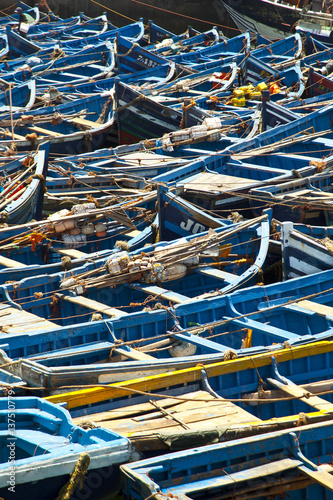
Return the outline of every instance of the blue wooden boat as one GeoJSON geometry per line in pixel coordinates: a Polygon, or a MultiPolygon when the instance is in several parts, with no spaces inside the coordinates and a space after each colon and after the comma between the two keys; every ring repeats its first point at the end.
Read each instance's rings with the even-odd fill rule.
{"type": "MultiPolygon", "coordinates": [[[[144,32],[144,27],[142,19],[140,21],[118,28],[114,27],[98,34],[90,34],[87,32],[85,36],[73,36],[60,41],[56,40],[52,40],[52,29],[47,41],[39,40],[34,40],[33,36],[29,39],[24,38],[17,33],[7,29],[6,46],[7,53],[15,54],[28,55],[37,51],[39,55],[49,49],[53,50],[55,46],[61,45],[61,47],[67,54],[76,50],[84,49],[88,45],[96,45],[106,40],[114,41],[118,33],[134,42],[138,43],[143,38],[144,32]]],[[[67,29],[56,23],[58,30],[67,29]]],[[[80,20],[78,18],[76,25],[80,20]]]]}
{"type": "MultiPolygon", "coordinates": [[[[152,149],[144,140],[140,143],[136,143],[132,145],[124,145],[113,148],[103,148],[92,152],[58,158],[53,159],[49,164],[48,174],[49,178],[61,178],[68,177],[68,170],[73,176],[84,175],[88,172],[93,172],[99,175],[105,174],[124,175],[134,175],[145,178],[152,178],[164,172],[171,170],[187,163],[189,159],[178,157],[174,157],[162,152],[155,153],[156,144],[152,141],[152,149]]],[[[205,153],[201,151],[198,151],[198,156],[205,153]]]]}
{"type": "Polygon", "coordinates": [[[194,68],[196,64],[212,61],[216,58],[220,59],[221,55],[224,58],[233,57],[239,54],[243,54],[244,55],[250,51],[250,37],[248,32],[242,34],[221,42],[210,47],[206,47],[196,50],[196,51],[173,56],[167,56],[175,62],[182,65],[188,65],[194,68]]]}
{"type": "MultiPolygon", "coordinates": [[[[164,242],[138,249],[130,253],[120,253],[114,258],[120,260],[125,256],[128,263],[141,258],[143,252],[149,258],[155,258],[156,262],[151,276],[150,265],[146,266],[144,260],[142,269],[131,265],[117,276],[106,272],[107,261],[102,259],[71,270],[72,277],[68,282],[68,273],[64,272],[48,276],[44,275],[37,278],[20,281],[20,298],[19,303],[24,309],[32,307],[37,315],[44,317],[52,316],[67,324],[67,315],[74,317],[77,313],[77,306],[81,303],[101,302],[99,309],[125,307],[129,311],[141,309],[141,302],[145,301],[147,294],[155,296],[156,300],[169,300],[177,303],[191,301],[192,296],[205,298],[205,293],[217,288],[220,294],[224,294],[254,281],[265,260],[268,244],[269,218],[265,215],[255,220],[220,227],[211,233],[204,232],[173,241],[171,246],[164,242]],[[59,296],[62,305],[59,311],[48,311],[50,296],[62,288],[59,296]],[[32,288],[36,288],[38,282],[38,287],[43,287],[43,298],[26,303],[24,297],[33,294],[32,288]],[[83,296],[74,300],[70,297],[72,289],[83,296]],[[163,271],[156,283],[155,268],[163,271]],[[109,285],[116,285],[113,291],[109,292],[109,285]],[[82,291],[79,284],[85,275],[82,291]],[[158,283],[164,284],[165,289],[159,288],[158,283]],[[222,262],[221,269],[214,269],[219,267],[219,258],[222,262]],[[228,255],[234,246],[236,252],[228,255]],[[220,259],[217,245],[222,245],[220,249],[220,259]],[[202,244],[207,250],[200,251],[202,244]],[[211,256],[207,249],[212,247],[211,256]]],[[[7,284],[1,288],[3,300],[15,300],[15,286],[7,284]]]]}
{"type": "Polygon", "coordinates": [[[288,279],[311,274],[330,269],[333,267],[333,262],[331,248],[331,242],[333,234],[331,226],[308,226],[301,224],[294,224],[291,222],[282,222],[280,229],[281,233],[282,269],[282,275],[283,279],[288,279]]]}
{"type": "MultiPolygon", "coordinates": [[[[297,179],[279,184],[255,188],[249,190],[250,203],[253,208],[254,215],[256,211],[268,206],[273,208],[273,217],[282,222],[288,221],[314,225],[331,225],[332,201],[333,197],[331,192],[332,174],[324,172],[304,179],[297,179]]],[[[325,166],[331,164],[328,157],[325,166]]]]}
{"type": "MultiPolygon", "coordinates": [[[[73,386],[72,379],[88,384],[100,384],[120,381],[143,376],[161,374],[167,371],[228,359],[232,356],[250,356],[244,367],[252,369],[254,376],[258,375],[253,362],[253,355],[266,353],[266,362],[270,365],[272,361],[271,353],[284,348],[281,359],[297,360],[295,352],[301,344],[306,346],[303,356],[306,369],[299,370],[298,360],[293,371],[287,367],[284,376],[293,373],[318,378],[316,371],[308,368],[308,357],[315,353],[313,342],[332,338],[332,270],[267,286],[255,286],[223,296],[213,291],[206,295],[206,299],[177,304],[171,309],[159,309],[128,314],[124,310],[103,306],[96,302],[81,301],[80,319],[84,317],[83,306],[102,313],[105,319],[63,327],[59,327],[54,320],[40,320],[26,309],[25,298],[21,303],[25,310],[17,310],[17,302],[7,302],[2,308],[4,315],[0,346],[10,358],[20,362],[12,365],[9,371],[19,374],[32,386],[44,387],[54,390],[64,385],[73,386]],[[26,324],[34,324],[28,334],[26,324]],[[110,315],[114,316],[111,322],[105,320],[110,315]],[[118,362],[125,357],[126,363],[118,362]]],[[[91,391],[99,395],[95,402],[109,399],[105,389],[91,391]]],[[[82,394],[70,403],[78,407],[87,405],[82,394]]],[[[166,295],[160,287],[158,300],[164,296],[177,302],[175,293],[166,295]]],[[[213,390],[227,389],[230,382],[221,384],[219,380],[213,390]]],[[[40,298],[38,302],[34,300],[34,312],[43,305],[40,298]]],[[[37,277],[35,291],[41,292],[41,280],[37,277]]],[[[303,409],[288,408],[289,416],[303,409]]],[[[143,381],[141,386],[135,387],[144,391],[149,386],[143,381]]],[[[184,385],[193,380],[193,373],[189,373],[184,385]]],[[[326,364],[321,376],[327,376],[328,370],[326,364]]],[[[79,303],[79,297],[71,297],[71,301],[79,303]]],[[[176,387],[181,383],[178,375],[175,380],[176,387]]],[[[171,387],[170,380],[165,380],[165,387],[171,387]]],[[[51,301],[44,295],[44,303],[51,301]]],[[[327,352],[327,344],[320,352],[327,352]]],[[[273,412],[267,418],[278,416],[273,412]]],[[[323,367],[320,355],[319,368],[323,367]]],[[[251,390],[256,391],[257,382],[251,390]]],[[[226,373],[235,372],[226,368],[226,373]]],[[[324,358],[326,363],[332,358],[324,358]]],[[[179,393],[184,391],[183,384],[179,393]]],[[[62,401],[68,401],[67,395],[62,401]]],[[[93,406],[88,412],[94,412],[93,406]]]]}
{"type": "MultiPolygon", "coordinates": [[[[259,435],[269,431],[297,427],[302,431],[304,425],[317,422],[331,421],[332,394],[320,394],[332,385],[332,342],[325,341],[284,349],[277,349],[272,353],[258,354],[237,358],[235,352],[233,359],[229,358],[219,363],[208,363],[174,371],[110,384],[105,387],[73,387],[70,392],[48,396],[47,401],[66,404],[76,422],[79,426],[88,420],[129,438],[137,451],[149,457],[152,451],[184,449],[205,444],[232,440],[251,435],[259,435]]],[[[38,364],[25,361],[21,362],[25,373],[38,374],[38,364]]],[[[50,370],[45,369],[46,376],[50,370]]],[[[76,370],[72,367],[73,376],[76,370]]]]}
{"type": "Polygon", "coordinates": [[[109,30],[116,29],[107,19],[106,12],[100,16],[94,18],[82,19],[81,15],[77,23],[69,21],[67,24],[60,21],[56,23],[53,22],[40,24],[35,25],[32,29],[28,31],[26,38],[30,41],[38,44],[46,40],[49,44],[51,41],[55,42],[68,39],[93,36],[97,36],[109,30]]]}
{"type": "Polygon", "coordinates": [[[190,51],[197,50],[198,48],[210,46],[217,44],[220,40],[219,39],[219,34],[216,27],[209,30],[202,33],[199,33],[190,37],[177,40],[171,39],[171,44],[169,38],[167,45],[165,41],[154,46],[153,47],[149,46],[147,48],[152,51],[159,54],[163,54],[165,56],[186,53],[190,51]]]}
{"type": "MultiPolygon", "coordinates": [[[[251,217],[252,213],[249,209],[251,202],[250,191],[256,187],[264,189],[266,185],[273,185],[290,181],[296,177],[306,177],[315,172],[316,166],[311,164],[312,157],[306,155],[297,157],[282,153],[275,156],[274,168],[271,164],[269,156],[265,154],[261,155],[255,154],[243,155],[235,153],[238,141],[229,157],[230,147],[226,148],[223,153],[217,153],[195,159],[183,166],[155,177],[155,181],[175,184],[177,194],[194,204],[213,211],[221,216],[227,216],[232,211],[238,210],[245,216],[251,217]]],[[[320,150],[318,144],[318,156],[320,150]]]]}
{"type": "Polygon", "coordinates": [[[68,84],[82,83],[90,78],[101,78],[107,75],[109,71],[113,71],[115,62],[113,47],[111,43],[107,42],[102,42],[92,47],[87,47],[75,55],[75,63],[73,60],[73,55],[69,55],[50,60],[51,50],[47,51],[48,61],[35,64],[26,65],[10,71],[4,70],[1,74],[1,78],[7,82],[21,83],[32,77],[37,73],[36,79],[37,87],[41,88],[45,87],[68,84]]]}
{"type": "MultiPolygon", "coordinates": [[[[160,26],[155,24],[152,20],[148,20],[148,45],[151,44],[155,44],[162,41],[162,40],[166,38],[170,38],[174,39],[178,36],[172,32],[160,26]]],[[[190,33],[186,32],[179,36],[181,40],[181,38],[185,38],[190,35],[188,34],[190,33]]]]}
{"type": "MultiPolygon", "coordinates": [[[[117,57],[117,63],[118,73],[122,74],[139,72],[147,69],[156,68],[161,65],[166,65],[169,63],[168,59],[145,48],[140,46],[133,40],[121,35],[120,33],[117,33],[116,41],[117,47],[116,53],[117,57]]],[[[192,73],[183,68],[179,68],[178,73],[192,73]]]]}
{"type": "Polygon", "coordinates": [[[6,165],[1,172],[2,178],[8,180],[2,187],[1,194],[0,215],[3,222],[14,224],[21,224],[26,222],[33,218],[38,219],[41,217],[42,204],[44,192],[43,188],[47,171],[49,146],[48,143],[41,145],[38,151],[24,156],[22,158],[13,160],[6,165]]]}
{"type": "Polygon", "coordinates": [[[1,457],[1,468],[0,493],[4,498],[13,492],[16,499],[23,499],[27,497],[27,491],[37,500],[45,500],[56,497],[60,492],[71,492],[68,481],[78,474],[84,489],[72,488],[73,499],[78,495],[93,493],[95,499],[101,499],[106,491],[116,493],[119,489],[119,465],[130,460],[130,445],[127,439],[105,429],[95,429],[85,430],[73,424],[69,414],[65,409],[34,397],[24,397],[16,398],[11,395],[7,398],[2,398],[0,403],[2,452],[1,457]],[[97,477],[98,481],[91,481],[92,477],[97,477]]]}
{"type": "MultiPolygon", "coordinates": [[[[175,77],[176,73],[176,65],[169,61],[167,64],[161,65],[151,69],[143,70],[139,72],[122,74],[121,77],[122,82],[135,86],[142,86],[146,88],[152,88],[159,84],[167,83],[175,77]]],[[[75,89],[71,84],[64,83],[63,85],[57,86],[57,90],[62,94],[62,98],[66,98],[66,96],[75,97],[82,97],[89,94],[112,90],[116,76],[113,77],[100,79],[95,81],[85,82],[75,85],[75,89]]],[[[37,94],[42,100],[44,91],[43,90],[37,94]]]]}
{"type": "Polygon", "coordinates": [[[12,226],[0,230],[1,247],[0,268],[0,279],[3,283],[8,280],[19,280],[34,275],[58,273],[62,270],[82,266],[88,261],[100,260],[119,250],[117,243],[120,238],[124,246],[127,241],[128,249],[132,251],[148,243],[153,243],[156,237],[158,221],[154,221],[155,215],[156,191],[137,198],[135,197],[106,209],[96,210],[95,202],[72,206],[73,210],[64,209],[39,223],[33,222],[23,225],[12,226]],[[68,229],[58,233],[50,221],[66,216],[68,229]],[[68,217],[68,213],[76,214],[81,208],[84,215],[80,219],[68,217]]]}
{"type": "Polygon", "coordinates": [[[333,498],[333,484],[330,461],[332,442],[332,422],[309,425],[298,432],[289,430],[280,431],[238,440],[233,442],[201,447],[133,463],[122,466],[123,491],[125,500],[133,498],[142,499],[149,497],[157,499],[172,495],[179,498],[195,499],[212,498],[232,499],[236,497],[257,499],[268,498],[277,499],[287,494],[289,499],[308,498],[314,496],[321,500],[333,498]]]}
{"type": "Polygon", "coordinates": [[[15,112],[21,110],[27,111],[31,109],[35,103],[36,95],[36,83],[35,79],[32,79],[27,82],[20,85],[17,85],[11,88],[7,88],[0,93],[0,113],[6,112],[10,112],[10,105],[13,104],[11,109],[15,112]]]}
{"type": "Polygon", "coordinates": [[[302,40],[301,36],[297,33],[291,34],[287,37],[280,40],[274,41],[266,45],[262,45],[251,51],[251,54],[255,57],[269,64],[283,64],[283,62],[290,62],[291,59],[297,59],[301,56],[303,48],[302,40]]]}
{"type": "Polygon", "coordinates": [[[184,120],[182,112],[159,103],[141,94],[128,85],[122,83],[120,79],[115,78],[115,91],[117,106],[116,112],[119,144],[126,144],[141,141],[139,140],[160,137],[165,133],[179,130],[181,122],[185,121],[185,128],[200,124],[209,114],[204,111],[192,106],[184,112],[184,120]]]}
{"type": "Polygon", "coordinates": [[[74,100],[60,105],[50,105],[29,111],[29,116],[21,112],[17,112],[12,115],[16,127],[11,131],[11,118],[9,113],[2,115],[0,134],[2,141],[1,145],[9,150],[14,146],[19,150],[33,149],[43,142],[49,141],[52,152],[58,151],[62,153],[72,154],[91,150],[103,145],[108,132],[114,123],[114,118],[112,106],[113,102],[113,92],[104,92],[92,96],[74,100]]]}
{"type": "Polygon", "coordinates": [[[329,78],[326,77],[321,73],[316,72],[311,66],[309,73],[308,80],[307,80],[305,92],[308,97],[315,97],[320,96],[324,94],[333,93],[333,81],[329,78]]]}

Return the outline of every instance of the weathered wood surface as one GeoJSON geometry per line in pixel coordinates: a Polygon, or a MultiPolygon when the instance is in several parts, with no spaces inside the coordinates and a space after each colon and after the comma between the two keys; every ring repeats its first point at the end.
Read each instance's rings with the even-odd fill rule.
{"type": "Polygon", "coordinates": [[[14,333],[25,333],[34,331],[39,330],[56,330],[61,328],[60,326],[46,319],[33,314],[29,312],[24,310],[20,310],[13,307],[8,306],[0,309],[0,331],[3,333],[13,334],[14,333]]]}

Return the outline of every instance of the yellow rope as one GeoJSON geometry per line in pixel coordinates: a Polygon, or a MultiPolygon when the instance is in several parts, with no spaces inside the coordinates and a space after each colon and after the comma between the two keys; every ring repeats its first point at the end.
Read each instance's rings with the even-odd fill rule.
{"type": "Polygon", "coordinates": [[[104,9],[114,13],[129,20],[133,22],[137,22],[137,21],[129,17],[107,7],[104,5],[94,0],[89,0],[93,3],[98,5],[104,9]]]}

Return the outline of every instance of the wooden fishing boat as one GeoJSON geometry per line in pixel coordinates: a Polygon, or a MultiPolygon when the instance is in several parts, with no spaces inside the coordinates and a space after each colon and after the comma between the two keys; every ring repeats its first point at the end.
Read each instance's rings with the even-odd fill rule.
{"type": "Polygon", "coordinates": [[[313,67],[310,67],[308,79],[306,85],[305,94],[309,97],[315,97],[320,96],[324,94],[331,93],[333,92],[333,81],[329,78],[326,77],[321,73],[316,72],[313,67]]]}
{"type": "MultiPolygon", "coordinates": [[[[297,222],[314,225],[331,225],[332,204],[333,196],[331,191],[332,175],[324,172],[304,179],[297,179],[279,184],[255,188],[249,190],[250,204],[254,209],[253,211],[256,215],[256,211],[268,206],[273,208],[273,217],[282,222],[286,221],[297,222]]],[[[329,156],[324,162],[323,169],[331,165],[329,156]]]]}
{"type": "Polygon", "coordinates": [[[184,119],[182,112],[168,107],[153,100],[143,95],[129,86],[121,82],[117,77],[115,80],[115,91],[117,106],[116,111],[119,144],[126,144],[141,141],[139,140],[161,137],[166,133],[179,130],[182,119],[186,128],[200,124],[209,114],[204,111],[192,106],[187,108],[184,112],[184,119]]]}
{"type": "Polygon", "coordinates": [[[20,158],[7,163],[1,172],[2,176],[3,187],[0,196],[1,201],[0,208],[0,215],[2,222],[13,224],[22,224],[33,218],[40,219],[41,215],[45,181],[47,171],[49,144],[42,144],[37,152],[33,152],[20,158]]]}
{"type": "Polygon", "coordinates": [[[227,156],[229,148],[224,149],[224,154],[217,153],[204,157],[200,157],[179,168],[158,176],[154,180],[160,182],[169,182],[176,185],[176,193],[192,203],[213,211],[221,216],[227,216],[232,211],[239,211],[245,216],[251,217],[252,213],[249,209],[251,202],[250,192],[257,186],[263,189],[267,184],[272,185],[286,182],[296,177],[305,177],[316,171],[316,166],[311,164],[312,158],[305,154],[297,159],[297,155],[291,156],[284,154],[276,155],[274,166],[271,166],[270,158],[266,155],[258,156],[258,148],[255,153],[241,156],[236,153],[237,142],[231,156],[227,156]],[[239,156],[243,159],[238,160],[239,156]]]}
{"type": "Polygon", "coordinates": [[[7,114],[11,109],[15,112],[21,110],[27,111],[31,109],[35,103],[36,95],[36,83],[35,79],[32,79],[27,82],[13,87],[7,87],[4,91],[0,93],[0,113],[6,112],[7,114]]]}
{"type": "MultiPolygon", "coordinates": [[[[152,178],[163,172],[176,168],[188,162],[186,158],[171,156],[165,152],[160,152],[156,153],[156,143],[152,142],[152,149],[148,143],[145,141],[131,145],[124,145],[113,148],[103,148],[92,152],[52,159],[49,164],[48,175],[53,178],[68,177],[68,172],[75,176],[89,172],[93,172],[97,174],[111,174],[136,175],[143,178],[152,178]]],[[[197,155],[204,154],[201,150],[197,155]]]]}
{"type": "Polygon", "coordinates": [[[250,37],[248,31],[239,35],[228,39],[209,47],[205,47],[193,52],[183,53],[176,55],[168,56],[168,58],[179,64],[195,68],[197,64],[208,62],[220,57],[223,56],[225,63],[227,58],[231,58],[240,54],[245,55],[250,51],[250,37]]]}
{"type": "MultiPolygon", "coordinates": [[[[289,360],[296,360],[295,351],[299,346],[306,345],[302,355],[306,369],[298,371],[296,361],[295,372],[317,377],[317,372],[309,368],[307,356],[316,353],[312,343],[319,340],[332,339],[332,270],[267,286],[255,286],[223,296],[214,291],[205,294],[206,300],[195,300],[183,303],[179,294],[169,292],[161,287],[149,287],[147,293],[156,293],[160,301],[164,298],[174,302],[173,308],[152,309],[127,315],[124,309],[107,306],[98,301],[72,296],[67,299],[81,305],[81,319],[84,312],[83,306],[102,315],[106,318],[61,328],[54,319],[44,319],[28,311],[22,295],[22,310],[17,310],[17,301],[3,304],[3,322],[0,348],[6,350],[7,360],[6,370],[20,376],[31,386],[42,387],[53,392],[64,386],[73,387],[73,379],[78,384],[102,384],[127,380],[144,376],[162,374],[176,368],[181,369],[238,357],[251,356],[244,366],[258,376],[252,358],[259,353],[263,354],[269,365],[272,361],[272,352],[283,349],[283,356],[287,355],[289,360]],[[28,329],[32,333],[27,333],[27,325],[34,325],[28,329]]],[[[98,396],[95,402],[109,399],[103,389],[90,391],[98,396]]],[[[49,300],[45,294],[43,302],[34,300],[35,313],[49,300]]],[[[227,389],[230,384],[218,382],[213,390],[227,389]]],[[[87,394],[83,391],[81,400],[73,398],[78,407],[85,405],[83,401],[87,394]]],[[[134,388],[145,390],[149,386],[144,382],[134,388]]],[[[41,280],[36,278],[36,288],[41,291],[41,280]]],[[[288,375],[294,371],[288,368],[284,374],[288,375]]],[[[168,379],[165,384],[168,389],[172,385],[168,379]]],[[[175,378],[175,386],[179,385],[179,377],[175,378]]],[[[323,375],[327,377],[328,369],[324,368],[323,375]]],[[[181,394],[184,389],[183,385],[176,394],[181,394]]],[[[290,416],[296,409],[288,409],[290,416]]],[[[327,344],[320,352],[326,352],[327,344]]],[[[234,372],[240,372],[237,365],[234,372]]],[[[276,416],[274,412],[267,419],[276,416]]]]}
{"type": "Polygon", "coordinates": [[[176,41],[189,38],[199,34],[199,32],[190,26],[188,28],[185,32],[180,35],[177,35],[166,29],[158,25],[151,20],[148,20],[148,38],[147,45],[155,44],[164,40],[171,38],[176,41]]]}
{"type": "MultiPolygon", "coordinates": [[[[92,34],[87,32],[85,36],[74,36],[60,40],[62,50],[68,54],[77,50],[83,49],[88,45],[93,46],[108,40],[115,41],[117,33],[128,38],[134,43],[138,43],[142,38],[144,34],[144,28],[142,18],[140,21],[118,28],[114,27],[98,34],[92,34]]],[[[39,38],[35,40],[33,34],[30,39],[24,38],[14,31],[6,29],[6,52],[11,56],[18,57],[19,55],[26,56],[30,54],[38,52],[38,56],[49,49],[53,50],[55,46],[59,45],[59,40],[52,40],[53,30],[45,40],[39,38]]],[[[58,32],[67,29],[56,23],[58,32]]],[[[75,24],[79,23],[81,19],[77,19],[75,24]]]]}
{"type": "Polygon", "coordinates": [[[321,500],[333,498],[332,467],[330,461],[332,441],[332,422],[307,425],[298,431],[285,430],[237,440],[231,443],[218,444],[140,461],[122,466],[123,492],[125,500],[133,498],[144,499],[149,497],[157,500],[171,495],[190,499],[202,499],[207,497],[228,499],[237,498],[252,498],[257,499],[268,498],[277,499],[286,494],[293,500],[314,495],[321,500]]]}
{"type": "MultiPolygon", "coordinates": [[[[111,430],[129,438],[137,451],[148,457],[157,451],[188,449],[196,446],[234,440],[251,435],[257,437],[270,431],[291,430],[296,427],[302,432],[306,425],[321,422],[331,423],[332,396],[328,391],[332,382],[332,342],[325,341],[284,349],[278,349],[273,352],[229,359],[219,363],[210,363],[168,373],[144,377],[97,387],[78,387],[74,390],[49,396],[47,400],[58,404],[66,402],[76,424],[83,425],[88,421],[111,430]]],[[[64,383],[63,391],[67,390],[64,383]]]]}
{"type": "Polygon", "coordinates": [[[1,252],[7,256],[1,259],[1,266],[0,275],[3,282],[9,279],[20,280],[27,276],[58,272],[80,266],[87,262],[105,258],[110,254],[119,250],[121,244],[132,251],[148,243],[153,243],[156,237],[157,226],[155,222],[156,191],[137,198],[133,197],[110,207],[98,210],[93,202],[72,206],[72,210],[64,209],[39,223],[32,222],[26,225],[12,226],[8,229],[2,229],[0,233],[2,238],[1,252]],[[66,216],[65,226],[53,225],[54,221],[66,216]],[[84,214],[78,219],[78,213],[84,214]]]}
{"type": "Polygon", "coordinates": [[[115,494],[120,488],[119,475],[119,464],[126,462],[130,459],[130,445],[128,440],[110,431],[99,429],[86,430],[74,425],[67,411],[59,406],[51,404],[38,398],[30,397],[15,398],[10,395],[8,398],[2,398],[0,402],[1,426],[1,435],[3,446],[1,457],[1,466],[0,494],[5,497],[10,491],[18,499],[25,499],[28,491],[37,500],[44,500],[55,497],[60,493],[74,495],[94,492],[94,498],[101,499],[106,491],[110,492],[110,486],[115,494]],[[83,490],[69,483],[76,475],[82,482],[83,490]],[[91,481],[91,477],[97,477],[98,481],[91,481]]]}
{"type": "Polygon", "coordinates": [[[27,39],[35,43],[39,43],[45,40],[49,43],[52,41],[55,42],[75,38],[94,36],[98,36],[109,30],[117,29],[107,19],[106,13],[105,13],[95,18],[83,19],[80,17],[80,23],[71,23],[65,24],[60,21],[57,23],[52,22],[35,25],[27,34],[27,39]]]}
{"type": "MultiPolygon", "coordinates": [[[[165,297],[168,301],[168,290],[170,290],[170,301],[175,291],[176,301],[189,301],[193,297],[200,296],[213,288],[218,288],[220,294],[227,293],[254,280],[265,259],[268,246],[269,219],[266,215],[254,220],[217,228],[212,232],[203,232],[174,241],[170,247],[164,242],[138,249],[128,254],[127,251],[120,252],[115,258],[104,259],[71,270],[72,277],[69,281],[67,272],[48,276],[38,276],[39,284],[44,290],[41,305],[44,301],[47,309],[47,296],[51,296],[57,290],[63,289],[60,296],[64,295],[62,311],[59,317],[74,316],[76,307],[75,302],[65,299],[72,289],[90,299],[99,300],[111,307],[125,306],[130,311],[140,309],[140,304],[158,283],[162,283],[166,288],[165,297]],[[119,260],[122,271],[114,275],[113,269],[119,260]],[[221,271],[213,268],[219,261],[223,262],[221,271]],[[235,254],[228,258],[232,247],[235,247],[235,254]],[[231,274],[232,280],[226,282],[225,278],[231,274]],[[83,289],[79,283],[84,283],[83,289]],[[140,262],[145,254],[146,258],[140,262]]],[[[36,281],[28,278],[20,282],[20,304],[26,294],[34,294],[31,287],[36,288],[36,281]]],[[[14,291],[4,284],[3,299],[8,299],[14,291]]],[[[38,307],[34,300],[22,307],[33,307],[38,315],[38,307]]],[[[157,287],[154,294],[159,298],[159,287],[157,287]]],[[[44,317],[45,311],[43,306],[39,311],[44,317]]],[[[64,224],[66,227],[67,218],[63,218],[64,224]]],[[[83,218],[79,213],[74,217],[83,218]]]]}
{"type": "Polygon", "coordinates": [[[14,149],[18,150],[35,149],[41,142],[49,141],[51,151],[72,154],[91,150],[103,145],[108,132],[114,124],[113,103],[113,92],[105,92],[88,97],[73,100],[64,104],[50,105],[29,111],[29,116],[21,112],[3,114],[2,118],[0,134],[2,141],[1,145],[9,150],[14,149]],[[11,129],[13,123],[16,127],[11,129]]]}
{"type": "Polygon", "coordinates": [[[281,227],[282,274],[283,280],[315,273],[333,268],[333,264],[332,249],[331,250],[333,232],[330,226],[319,227],[296,224],[295,225],[291,222],[282,222],[281,227]]]}
{"type": "Polygon", "coordinates": [[[112,43],[107,41],[98,43],[94,47],[89,46],[75,54],[75,63],[72,54],[66,56],[57,57],[57,53],[55,53],[55,60],[52,56],[53,51],[47,50],[46,55],[49,61],[40,63],[37,57],[37,64],[24,65],[11,71],[5,70],[1,73],[1,78],[7,82],[22,83],[33,76],[37,72],[36,83],[38,88],[47,88],[51,85],[54,86],[68,84],[82,83],[90,78],[100,78],[105,77],[108,73],[114,69],[115,61],[113,47],[112,43]]]}
{"type": "MultiPolygon", "coordinates": [[[[161,65],[168,65],[168,59],[145,48],[140,46],[134,41],[118,33],[117,34],[116,41],[117,47],[116,52],[118,73],[122,74],[139,72],[148,69],[155,68],[161,65]]],[[[178,72],[184,74],[192,73],[184,68],[179,68],[178,72]]]]}
{"type": "Polygon", "coordinates": [[[214,45],[220,41],[220,37],[216,27],[209,30],[202,33],[198,33],[191,36],[186,37],[182,36],[171,38],[164,38],[163,41],[152,46],[148,46],[147,48],[155,53],[167,56],[184,53],[195,50],[205,47],[214,45]]]}

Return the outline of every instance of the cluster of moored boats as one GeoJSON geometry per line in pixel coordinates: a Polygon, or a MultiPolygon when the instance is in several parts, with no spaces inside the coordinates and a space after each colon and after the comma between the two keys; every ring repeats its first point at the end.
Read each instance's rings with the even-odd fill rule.
{"type": "Polygon", "coordinates": [[[0,498],[33,498],[37,500],[111,499],[121,492],[125,499],[226,499],[333,498],[333,240],[333,80],[331,76],[333,50],[311,36],[297,33],[275,42],[244,33],[229,39],[215,28],[202,33],[190,28],[180,36],[144,20],[117,29],[104,15],[92,19],[82,15],[65,20],[19,2],[19,11],[0,19],[0,341],[1,429],[0,498]],[[25,30],[17,29],[24,13],[25,30]]]}

